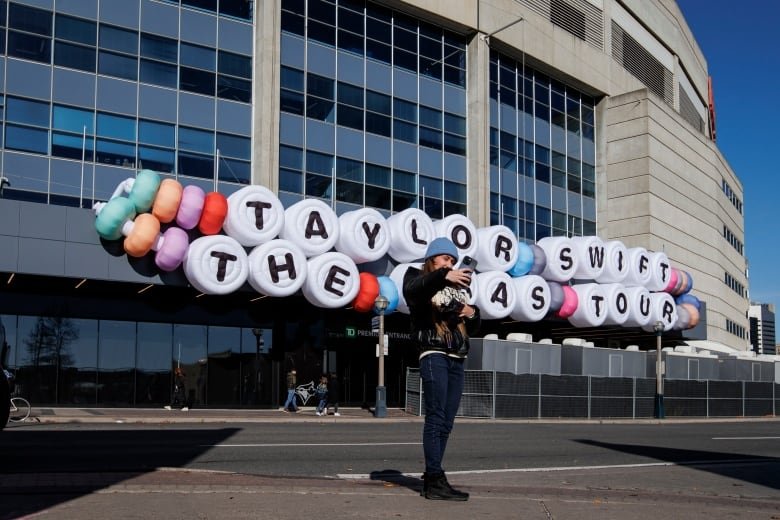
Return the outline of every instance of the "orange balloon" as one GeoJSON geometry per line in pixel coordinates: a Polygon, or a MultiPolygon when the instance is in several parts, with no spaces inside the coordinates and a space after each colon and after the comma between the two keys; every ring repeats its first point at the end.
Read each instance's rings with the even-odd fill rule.
{"type": "Polygon", "coordinates": [[[183,188],[179,182],[173,179],[167,178],[162,181],[159,188],[152,207],[152,214],[162,223],[169,223],[175,218],[182,198],[183,188]]]}
{"type": "Polygon", "coordinates": [[[375,301],[379,294],[379,283],[376,276],[367,272],[360,272],[360,287],[357,295],[353,302],[353,309],[359,312],[369,312],[373,307],[375,301]]]}
{"type": "Polygon", "coordinates": [[[203,235],[216,235],[221,229],[227,214],[228,206],[227,199],[223,194],[216,192],[209,192],[206,196],[202,213],[198,224],[198,228],[203,235]]]}
{"type": "Polygon", "coordinates": [[[132,229],[124,241],[124,248],[129,256],[137,257],[141,257],[150,251],[160,232],[160,222],[151,213],[144,213],[139,215],[133,222],[132,229]]]}

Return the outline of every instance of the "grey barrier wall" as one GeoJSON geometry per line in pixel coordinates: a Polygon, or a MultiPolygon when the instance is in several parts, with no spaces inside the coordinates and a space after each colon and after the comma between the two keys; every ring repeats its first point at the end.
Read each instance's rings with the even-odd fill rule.
{"type": "MultiPolygon", "coordinates": [[[[467,370],[464,391],[458,415],[464,417],[487,418],[652,418],[656,379],[537,374],[516,374],[498,371],[467,370]]],[[[718,381],[664,380],[665,413],[667,417],[748,417],[775,416],[780,406],[780,384],[760,381],[718,381]]],[[[423,398],[418,369],[408,369],[406,388],[406,412],[420,416],[424,413],[423,398]]]]}
{"type": "Polygon", "coordinates": [[[579,346],[575,345],[562,345],[563,350],[561,373],[565,374],[608,377],[620,377],[641,378],[646,377],[646,351],[632,351],[579,346]]]}
{"type": "Polygon", "coordinates": [[[466,364],[467,370],[498,370],[510,372],[515,374],[532,373],[561,374],[561,346],[554,344],[527,343],[523,342],[474,338],[470,340],[470,349],[466,364]]]}
{"type": "MultiPolygon", "coordinates": [[[[662,357],[666,365],[665,377],[669,379],[700,380],[715,380],[722,379],[720,376],[720,359],[716,357],[710,357],[690,356],[671,353],[665,353],[662,357]]],[[[655,377],[656,352],[653,352],[648,354],[648,375],[655,377]]]]}

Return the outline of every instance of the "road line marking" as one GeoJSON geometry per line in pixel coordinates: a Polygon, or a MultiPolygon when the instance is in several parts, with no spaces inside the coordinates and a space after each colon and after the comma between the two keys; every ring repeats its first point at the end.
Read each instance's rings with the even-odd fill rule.
{"type": "Polygon", "coordinates": [[[310,446],[315,447],[337,447],[341,446],[345,447],[376,446],[402,446],[409,445],[418,446],[423,444],[420,442],[399,442],[397,443],[387,442],[385,443],[272,443],[250,444],[214,444],[200,445],[200,447],[229,447],[233,448],[238,447],[306,447],[310,446]]]}
{"type": "Polygon", "coordinates": [[[780,436],[756,436],[752,437],[713,437],[712,440],[776,440],[780,439],[780,436]]]}
{"type": "MultiPolygon", "coordinates": [[[[708,465],[719,465],[776,462],[776,459],[768,458],[760,459],[737,459],[667,462],[608,465],[578,466],[546,467],[536,468],[515,468],[476,470],[448,471],[447,475],[489,474],[508,473],[526,473],[589,470],[612,469],[625,469],[655,467],[708,465]]],[[[403,476],[415,478],[421,473],[385,473],[377,472],[370,474],[337,474],[336,477],[343,479],[366,479],[379,478],[383,476],[403,476]]]]}

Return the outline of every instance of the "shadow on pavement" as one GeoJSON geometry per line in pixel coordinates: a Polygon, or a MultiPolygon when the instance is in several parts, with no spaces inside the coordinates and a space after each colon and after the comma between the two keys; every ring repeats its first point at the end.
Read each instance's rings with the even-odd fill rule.
{"type": "Polygon", "coordinates": [[[388,469],[384,470],[370,472],[370,480],[377,481],[382,481],[391,484],[405,487],[416,492],[420,492],[422,490],[423,482],[420,478],[411,477],[402,473],[397,470],[388,469]]]}
{"type": "Polygon", "coordinates": [[[780,466],[780,458],[774,457],[763,457],[734,453],[681,449],[665,447],[610,443],[586,439],[573,439],[577,442],[584,444],[637,455],[663,461],[691,467],[698,470],[775,489],[780,489],[780,471],[768,471],[763,465],[770,464],[780,466]],[[755,465],[754,469],[745,467],[751,464],[755,465]]]}
{"type": "Polygon", "coordinates": [[[143,430],[108,429],[99,431],[54,431],[6,430],[0,434],[3,448],[0,458],[0,504],[6,503],[0,510],[0,519],[14,518],[45,510],[62,502],[100,490],[163,467],[182,468],[210,449],[209,446],[221,443],[238,432],[238,428],[207,429],[167,428],[151,428],[143,430]],[[34,500],[6,500],[20,495],[35,496],[34,500]],[[9,502],[24,504],[11,511],[7,508],[9,502]],[[56,476],[67,473],[67,478],[56,476]]]}

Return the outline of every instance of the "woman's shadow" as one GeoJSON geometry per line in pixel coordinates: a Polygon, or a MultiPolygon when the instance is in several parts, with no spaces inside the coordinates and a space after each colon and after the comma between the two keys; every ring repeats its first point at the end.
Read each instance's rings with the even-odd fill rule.
{"type": "Polygon", "coordinates": [[[403,486],[418,493],[421,492],[423,486],[423,482],[420,478],[404,474],[397,470],[387,469],[388,470],[374,471],[370,473],[370,479],[373,481],[380,481],[399,486],[403,486]]]}

